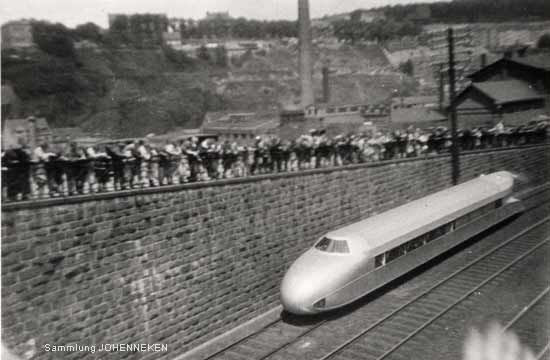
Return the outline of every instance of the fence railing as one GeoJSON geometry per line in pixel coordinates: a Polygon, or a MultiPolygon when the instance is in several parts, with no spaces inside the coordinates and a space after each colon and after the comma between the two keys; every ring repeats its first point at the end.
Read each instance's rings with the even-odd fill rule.
{"type": "MultiPolygon", "coordinates": [[[[34,200],[127,190],[223,179],[236,178],[275,173],[294,172],[310,169],[342,166],[447,153],[452,142],[446,140],[428,145],[417,141],[374,143],[365,144],[362,148],[349,144],[312,147],[247,149],[242,151],[221,153],[206,151],[194,155],[186,154],[179,156],[154,156],[148,160],[132,157],[114,159],[104,156],[88,159],[73,159],[59,158],[48,161],[23,161],[2,159],[2,201],[7,202],[34,200]]],[[[487,139],[461,139],[460,147],[462,151],[503,148],[524,145],[547,143],[547,136],[545,132],[536,136],[515,138],[494,136],[487,139]]]]}

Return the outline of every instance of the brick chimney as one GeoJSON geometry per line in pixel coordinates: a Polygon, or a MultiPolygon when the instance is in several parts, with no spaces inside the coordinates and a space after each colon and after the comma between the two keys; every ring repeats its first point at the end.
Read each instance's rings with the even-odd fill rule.
{"type": "Polygon", "coordinates": [[[328,64],[324,64],[322,70],[322,76],[323,96],[323,102],[325,103],[329,103],[330,101],[330,91],[329,68],[328,64]]]}
{"type": "Polygon", "coordinates": [[[299,51],[301,94],[301,104],[303,108],[314,103],[313,82],[312,57],[312,40],[308,0],[298,0],[299,33],[299,51]]]}

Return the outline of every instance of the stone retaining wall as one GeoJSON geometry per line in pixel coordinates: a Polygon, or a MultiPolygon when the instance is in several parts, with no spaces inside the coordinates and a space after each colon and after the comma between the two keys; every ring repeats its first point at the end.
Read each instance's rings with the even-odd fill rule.
{"type": "MultiPolygon", "coordinates": [[[[26,203],[5,204],[2,209],[2,314],[3,342],[17,353],[36,359],[97,359],[99,354],[86,352],[45,352],[42,347],[46,344],[157,343],[167,344],[168,352],[133,353],[129,352],[110,353],[108,358],[170,359],[259,314],[278,304],[278,287],[284,271],[295,258],[325,232],[442,189],[451,185],[450,156],[435,156],[330,169],[176,186],[26,203]]],[[[513,149],[472,152],[461,156],[462,181],[497,170],[508,170],[524,174],[530,180],[529,187],[550,180],[550,146],[540,145],[513,149]]]]}

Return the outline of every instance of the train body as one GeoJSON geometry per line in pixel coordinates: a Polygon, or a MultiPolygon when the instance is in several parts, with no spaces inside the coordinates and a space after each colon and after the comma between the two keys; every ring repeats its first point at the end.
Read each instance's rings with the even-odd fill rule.
{"type": "Polygon", "coordinates": [[[293,263],[284,276],[281,286],[281,302],[286,311],[296,314],[315,314],[344,306],[373,291],[507,218],[523,210],[522,202],[511,197],[514,183],[514,174],[503,171],[479,177],[358,222],[327,233],[293,263]]]}

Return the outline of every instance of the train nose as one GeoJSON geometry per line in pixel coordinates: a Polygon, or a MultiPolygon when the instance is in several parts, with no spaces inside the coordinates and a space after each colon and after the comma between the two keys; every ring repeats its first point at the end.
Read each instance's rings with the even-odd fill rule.
{"type": "Polygon", "coordinates": [[[285,310],[294,314],[311,314],[316,312],[312,306],[314,300],[313,296],[315,295],[311,288],[312,286],[311,282],[305,281],[304,276],[301,277],[291,268],[285,275],[282,282],[280,295],[282,304],[285,310]]]}
{"type": "Polygon", "coordinates": [[[342,258],[327,256],[316,250],[310,250],[305,253],[296,260],[288,270],[285,275],[281,284],[281,302],[286,311],[296,314],[313,314],[322,312],[324,307],[324,297],[340,285],[342,278],[346,273],[346,262],[347,258],[342,258]]]}

